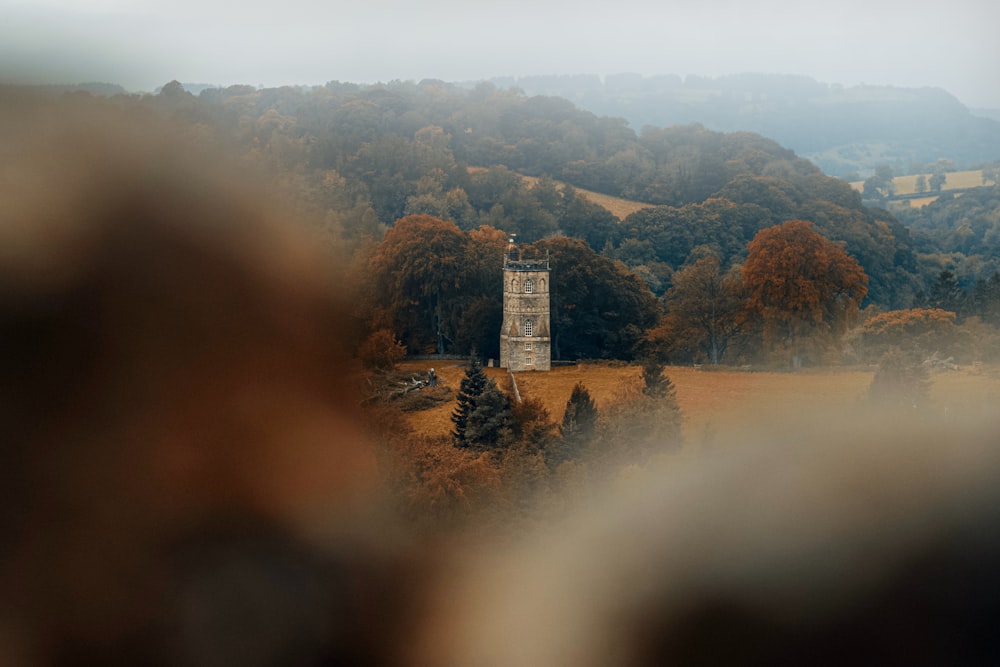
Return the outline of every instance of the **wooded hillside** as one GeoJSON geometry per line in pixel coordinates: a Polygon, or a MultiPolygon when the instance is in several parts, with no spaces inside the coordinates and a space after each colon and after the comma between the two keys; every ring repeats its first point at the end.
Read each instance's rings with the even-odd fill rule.
{"type": "Polygon", "coordinates": [[[625,117],[634,128],[699,122],[716,131],[753,131],[769,137],[819,165],[828,174],[846,178],[855,173],[867,178],[879,164],[887,164],[900,173],[913,173],[913,164],[931,164],[944,157],[965,170],[1000,157],[1000,124],[989,110],[972,111],[944,89],[870,85],[846,86],[829,84],[804,76],[748,73],[715,77],[645,76],[623,73],[601,78],[595,75],[561,76],[534,76],[497,80],[498,84],[519,87],[531,95],[560,95],[597,114],[625,117]]]}
{"type": "MultiPolygon", "coordinates": [[[[842,247],[868,277],[864,306],[892,309],[926,306],[948,262],[945,249],[924,245],[925,256],[918,254],[909,230],[885,210],[863,206],[859,193],[771,140],[751,132],[719,133],[697,124],[632,131],[623,119],[597,116],[557,97],[534,97],[485,83],[471,89],[438,81],[365,86],[335,82],[320,87],[261,89],[245,86],[203,90],[196,97],[171,81],[157,95],[94,97],[82,92],[56,97],[40,93],[26,99],[22,91],[6,91],[26,113],[100,114],[148,130],[167,128],[182,142],[214,147],[271,180],[295,211],[312,219],[355,265],[356,291],[363,299],[361,335],[388,328],[413,352],[490,353],[494,347],[501,245],[508,235],[552,250],[554,264],[587,271],[587,290],[566,283],[557,294],[557,348],[563,357],[631,357],[658,318],[656,296],[669,296],[674,274],[711,254],[723,273],[743,263],[755,235],[791,220],[805,220],[824,238],[842,247]],[[577,192],[578,188],[647,205],[620,218],[577,192]],[[422,220],[431,237],[395,226],[400,219],[422,220]],[[423,256],[434,262],[415,267],[413,258],[423,256]],[[437,244],[447,237],[450,251],[437,244]],[[409,250],[394,253],[392,243],[409,250]]],[[[987,263],[976,279],[989,279],[987,263]]]]}

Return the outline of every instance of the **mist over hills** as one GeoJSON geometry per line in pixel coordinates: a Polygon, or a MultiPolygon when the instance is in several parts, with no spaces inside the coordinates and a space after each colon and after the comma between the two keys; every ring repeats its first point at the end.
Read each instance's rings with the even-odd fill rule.
{"type": "Polygon", "coordinates": [[[880,164],[889,164],[896,173],[909,173],[942,159],[952,160],[958,168],[969,168],[1000,158],[1000,110],[972,111],[951,94],[939,88],[909,88],[865,85],[849,87],[824,83],[805,76],[748,73],[717,77],[664,75],[647,77],[625,73],[601,77],[594,75],[512,77],[492,80],[497,86],[516,86],[529,95],[560,96],[595,114],[622,117],[637,131],[645,126],[664,127],[694,123],[719,131],[753,131],[772,139],[818,165],[827,174],[840,177],[867,176],[880,164]]]}
{"type": "MultiPolygon", "coordinates": [[[[648,76],[632,73],[621,73],[603,77],[593,74],[505,77],[488,80],[499,88],[516,88],[528,96],[560,97],[595,115],[622,118],[638,133],[644,128],[696,124],[720,132],[747,131],[763,135],[818,165],[827,175],[858,181],[872,174],[878,165],[889,165],[897,175],[930,171],[937,160],[949,160],[952,169],[969,169],[1000,160],[1000,109],[969,109],[945,89],[863,85],[849,87],[821,82],[808,76],[750,73],[714,77],[666,75],[648,76]]],[[[39,87],[53,94],[81,89],[94,94],[112,95],[126,92],[117,84],[81,84],[39,87]]],[[[184,89],[195,94],[218,87],[210,83],[184,83],[184,89]]],[[[483,81],[469,81],[453,84],[471,89],[483,81]]]]}

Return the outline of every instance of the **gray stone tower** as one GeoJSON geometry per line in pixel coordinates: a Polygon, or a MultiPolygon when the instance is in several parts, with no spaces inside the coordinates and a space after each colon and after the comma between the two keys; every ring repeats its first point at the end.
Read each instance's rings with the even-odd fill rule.
{"type": "Polygon", "coordinates": [[[548,371],[551,367],[550,301],[549,257],[530,259],[522,257],[512,237],[504,257],[503,284],[503,323],[500,335],[500,366],[514,372],[534,370],[548,371]]]}

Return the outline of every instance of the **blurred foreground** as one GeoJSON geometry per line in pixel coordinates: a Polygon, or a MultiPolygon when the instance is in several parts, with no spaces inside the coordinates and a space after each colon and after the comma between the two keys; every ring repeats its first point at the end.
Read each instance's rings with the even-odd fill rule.
{"type": "Polygon", "coordinates": [[[1000,452],[996,414],[938,420],[912,412],[773,415],[730,442],[663,468],[652,466],[610,485],[601,496],[529,525],[509,525],[498,535],[416,535],[389,512],[380,497],[380,472],[353,387],[351,304],[338,272],[339,261],[310,230],[270,204],[264,187],[213,156],[161,134],[105,125],[101,118],[58,118],[39,123],[16,109],[0,121],[3,205],[0,209],[0,414],[6,427],[0,462],[3,489],[0,594],[0,664],[289,665],[624,665],[695,664],[994,663],[1000,648],[992,623],[1000,610],[1000,452]]]}

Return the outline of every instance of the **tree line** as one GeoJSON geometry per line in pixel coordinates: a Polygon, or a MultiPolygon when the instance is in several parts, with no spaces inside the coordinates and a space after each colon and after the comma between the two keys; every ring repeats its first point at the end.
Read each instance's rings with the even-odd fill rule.
{"type": "MultiPolygon", "coordinates": [[[[411,352],[495,353],[500,237],[511,233],[567,259],[553,274],[568,276],[555,298],[557,358],[633,358],[663,314],[683,301],[673,282],[710,253],[724,273],[746,265],[751,243],[758,233],[791,220],[807,220],[822,237],[843,247],[869,279],[863,305],[884,311],[933,306],[936,280],[952,266],[946,252],[936,252],[888,212],[864,206],[857,192],[770,140],[751,133],[718,133],[697,125],[632,131],[621,119],[596,117],[559,98],[534,97],[488,84],[467,88],[435,81],[367,86],[336,82],[312,88],[257,89],[247,85],[205,90],[195,97],[174,81],[154,95],[38,97],[39,109],[54,104],[85,114],[101,112],[129,125],[152,130],[167,127],[182,141],[216,147],[268,176],[295,210],[308,216],[355,265],[356,289],[364,298],[366,315],[358,325],[363,337],[386,328],[411,352]],[[392,234],[400,220],[443,221],[452,227],[433,232],[442,247],[418,267],[403,249],[414,242],[413,227],[392,234]],[[621,220],[578,195],[577,186],[648,202],[649,206],[621,220]]],[[[739,359],[752,357],[765,332],[743,320],[723,353],[718,333],[713,348],[698,353],[671,348],[676,358],[739,359]]],[[[955,271],[966,293],[974,288],[963,271],[955,271]]],[[[974,212],[977,221],[987,214],[988,204],[974,212]]]]}
{"type": "Polygon", "coordinates": [[[870,300],[885,306],[909,307],[922,282],[908,231],[889,214],[863,206],[859,197],[845,182],[824,176],[814,165],[758,134],[713,132],[699,125],[633,130],[621,119],[595,116],[560,98],[528,97],[516,89],[500,89],[488,83],[468,88],[436,81],[365,86],[336,82],[312,88],[257,89],[249,86],[207,89],[194,97],[173,81],[156,95],[64,98],[63,102],[83,107],[103,107],[131,122],[170,122],[183,137],[220,147],[269,172],[299,208],[314,215],[338,237],[355,246],[380,236],[401,217],[424,214],[445,219],[468,231],[487,225],[511,233],[528,242],[559,235],[582,238],[596,251],[621,258],[651,282],[659,294],[670,284],[661,263],[676,271],[687,261],[685,249],[714,242],[724,261],[741,253],[757,230],[795,218],[812,220],[826,237],[846,242],[872,280],[870,300]],[[657,210],[621,224],[605,210],[576,195],[577,187],[644,202],[657,210]],[[532,185],[520,175],[539,177],[532,185]],[[676,237],[679,248],[665,247],[676,237]],[[725,213],[727,201],[737,208],[725,213]]]}
{"type": "MultiPolygon", "coordinates": [[[[468,354],[475,351],[484,357],[499,358],[499,335],[502,319],[502,265],[508,237],[503,231],[484,226],[466,233],[453,223],[422,214],[400,219],[373,250],[360,273],[366,278],[361,319],[369,323],[372,334],[387,329],[413,353],[437,353],[468,354]]],[[[528,246],[530,251],[550,255],[553,356],[557,359],[603,358],[632,359],[646,331],[658,324],[661,306],[646,284],[626,266],[598,253],[580,239],[553,236],[528,246]]]]}
{"type": "MultiPolygon", "coordinates": [[[[876,363],[889,338],[904,346],[909,335],[905,327],[873,337],[866,326],[882,317],[925,317],[929,313],[948,313],[951,334],[920,338],[925,356],[940,351],[967,361],[997,358],[1000,320],[1000,273],[978,283],[973,293],[964,293],[952,272],[942,271],[919,307],[887,309],[867,301],[872,280],[844,243],[829,240],[809,221],[793,220],[758,231],[747,245],[742,263],[728,262],[709,244],[692,248],[689,261],[670,275],[670,286],[658,299],[640,276],[623,262],[598,253],[581,240],[556,236],[526,246],[526,251],[549,255],[551,267],[551,309],[553,360],[605,359],[638,360],[651,356],[669,363],[758,364],[789,368],[842,363],[876,363]],[[977,334],[959,333],[980,327],[977,334]]],[[[465,232],[452,223],[425,215],[402,218],[373,249],[360,273],[366,279],[360,318],[367,323],[366,344],[387,340],[412,353],[476,354],[485,359],[499,357],[499,332],[502,316],[502,259],[508,236],[491,227],[465,232]]]]}
{"type": "MultiPolygon", "coordinates": [[[[663,301],[656,299],[648,285],[622,263],[601,255],[579,239],[556,237],[530,244],[527,251],[550,256],[553,359],[633,359],[651,356],[675,362],[706,358],[715,364],[738,357],[727,353],[731,342],[737,342],[742,359],[775,359],[787,353],[789,362],[798,367],[805,356],[815,365],[828,350],[834,350],[850,326],[856,323],[859,307],[868,292],[869,279],[860,264],[839,244],[823,237],[810,222],[795,220],[759,231],[749,245],[745,263],[726,269],[712,247],[699,247],[700,257],[677,271],[663,301]],[[814,351],[806,356],[807,341],[814,351]]],[[[423,353],[475,353],[496,358],[502,310],[502,256],[508,239],[501,231],[486,227],[466,233],[450,223],[427,216],[409,216],[398,221],[371,255],[364,273],[368,279],[363,319],[370,323],[370,336],[395,336],[407,349],[423,353]]]]}

